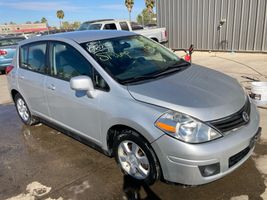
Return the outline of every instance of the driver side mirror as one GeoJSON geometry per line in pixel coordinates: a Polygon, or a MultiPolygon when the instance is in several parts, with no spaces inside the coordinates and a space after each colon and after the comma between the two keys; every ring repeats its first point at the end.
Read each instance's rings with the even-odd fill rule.
{"type": "Polygon", "coordinates": [[[95,90],[93,84],[93,83],[90,77],[86,76],[79,76],[71,78],[70,83],[70,88],[77,91],[85,91],[88,97],[93,98],[95,97],[95,90]]]}

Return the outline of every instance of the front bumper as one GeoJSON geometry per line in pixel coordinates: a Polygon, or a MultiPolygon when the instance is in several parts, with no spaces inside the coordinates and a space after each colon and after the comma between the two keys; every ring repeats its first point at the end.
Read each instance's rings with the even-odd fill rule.
{"type": "Polygon", "coordinates": [[[172,182],[188,185],[199,185],[208,183],[216,180],[232,172],[248,159],[254,150],[254,143],[255,137],[259,137],[260,132],[259,125],[259,115],[254,103],[251,106],[250,122],[245,126],[219,139],[210,142],[199,144],[189,144],[178,140],[167,135],[164,135],[151,144],[160,162],[163,174],[165,180],[172,182]],[[211,165],[217,163],[219,166],[219,172],[210,176],[203,176],[199,167],[211,165]],[[232,163],[234,158],[236,162],[232,163]]]}

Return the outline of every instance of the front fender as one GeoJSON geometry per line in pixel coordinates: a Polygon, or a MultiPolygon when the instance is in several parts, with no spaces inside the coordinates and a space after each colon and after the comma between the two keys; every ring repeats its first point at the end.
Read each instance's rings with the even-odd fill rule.
{"type": "Polygon", "coordinates": [[[103,112],[100,116],[102,123],[101,128],[101,132],[103,144],[103,148],[106,150],[108,149],[107,142],[107,135],[110,128],[116,125],[123,125],[135,130],[143,136],[147,141],[151,143],[163,135],[164,133],[153,125],[155,122],[167,109],[156,106],[140,102],[134,100],[126,103],[129,105],[121,103],[116,106],[118,107],[110,107],[103,112]],[[109,111],[107,114],[107,110],[109,111]]]}

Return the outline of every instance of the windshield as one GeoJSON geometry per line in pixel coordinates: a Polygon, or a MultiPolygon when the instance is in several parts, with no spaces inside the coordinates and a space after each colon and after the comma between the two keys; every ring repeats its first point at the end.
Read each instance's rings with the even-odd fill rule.
{"type": "Polygon", "coordinates": [[[19,42],[25,39],[26,38],[3,38],[5,39],[0,39],[0,47],[7,46],[17,45],[18,43],[19,42]]]}
{"type": "Polygon", "coordinates": [[[161,73],[170,68],[170,66],[176,66],[183,64],[189,64],[183,60],[179,58],[174,54],[161,46],[157,43],[146,38],[138,35],[139,36],[131,36],[116,38],[88,42],[81,44],[98,63],[114,78],[121,83],[125,83],[129,80],[133,80],[133,82],[137,80],[136,78],[147,77],[161,73]]]}
{"type": "Polygon", "coordinates": [[[100,30],[102,24],[96,24],[84,23],[80,26],[79,30],[100,30]]]}

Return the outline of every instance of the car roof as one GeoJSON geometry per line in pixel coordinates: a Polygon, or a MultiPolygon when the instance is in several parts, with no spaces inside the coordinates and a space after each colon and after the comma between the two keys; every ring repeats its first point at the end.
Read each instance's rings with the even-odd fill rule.
{"type": "Polygon", "coordinates": [[[32,42],[40,41],[45,40],[50,40],[65,39],[69,39],[74,41],[78,43],[82,43],[91,41],[107,39],[112,38],[127,36],[137,35],[136,33],[127,31],[107,30],[85,30],[83,31],[76,31],[63,33],[59,33],[50,35],[35,37],[25,40],[20,43],[21,45],[26,44],[32,42]]]}
{"type": "Polygon", "coordinates": [[[119,22],[125,22],[128,20],[122,19],[100,19],[98,20],[86,21],[82,23],[96,23],[100,22],[105,23],[110,23],[114,22],[112,23],[119,22]]]}
{"type": "Polygon", "coordinates": [[[104,20],[96,20],[90,23],[91,24],[101,24],[110,23],[114,23],[127,22],[127,20],[115,19],[109,19],[111,20],[107,19],[108,20],[102,19],[104,20]]]}
{"type": "Polygon", "coordinates": [[[114,21],[114,19],[99,19],[97,20],[86,21],[82,23],[84,24],[88,24],[97,22],[110,21],[114,21]]]}

